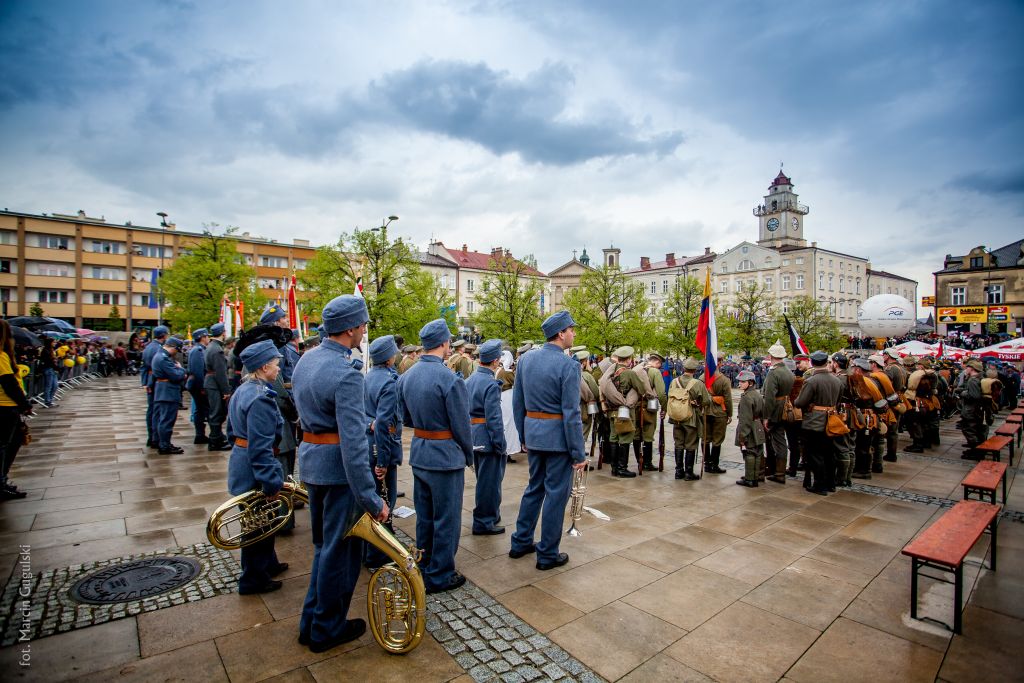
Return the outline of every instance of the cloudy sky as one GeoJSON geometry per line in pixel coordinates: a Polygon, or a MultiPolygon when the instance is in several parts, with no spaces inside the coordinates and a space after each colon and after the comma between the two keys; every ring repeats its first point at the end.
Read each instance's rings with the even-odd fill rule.
{"type": "Polygon", "coordinates": [[[399,214],[398,231],[424,246],[431,237],[483,251],[498,245],[537,256],[542,271],[565,263],[574,248],[622,247],[624,262],[725,249],[758,234],[752,211],[782,163],[810,208],[805,235],[825,247],[871,257],[873,266],[919,279],[926,294],[946,252],[962,253],[979,243],[996,248],[1024,235],[1023,4],[1016,2],[583,2],[178,2],[22,2],[0,1],[0,138],[0,206],[30,213],[85,211],[118,222],[153,225],[162,209],[184,230],[215,222],[281,240],[333,241],[341,230],[377,225],[385,215],[399,214]]]}

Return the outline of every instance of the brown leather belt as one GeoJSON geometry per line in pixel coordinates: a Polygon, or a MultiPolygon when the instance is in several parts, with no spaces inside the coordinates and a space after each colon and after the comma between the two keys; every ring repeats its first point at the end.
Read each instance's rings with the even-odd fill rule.
{"type": "Polygon", "coordinates": [[[831,412],[835,411],[835,407],[821,406],[814,406],[813,409],[814,411],[823,412],[831,412]]]}
{"type": "Polygon", "coordinates": [[[340,444],[340,436],[336,432],[324,433],[313,433],[302,431],[302,441],[307,443],[318,444],[340,444]]]}
{"type": "Polygon", "coordinates": [[[205,374],[207,376],[212,376],[216,374],[215,371],[206,371],[205,374]]]}
{"type": "Polygon", "coordinates": [[[156,378],[155,381],[158,382],[168,382],[169,380],[165,378],[156,378]]]}
{"type": "Polygon", "coordinates": [[[486,418],[484,417],[471,417],[471,423],[474,424],[485,424],[486,422],[486,418]]]}
{"type": "Polygon", "coordinates": [[[559,413],[551,413],[536,411],[527,411],[526,414],[527,417],[538,419],[555,420],[559,420],[563,419],[563,415],[559,413]]]}
{"type": "Polygon", "coordinates": [[[448,430],[428,430],[414,429],[414,435],[419,438],[429,440],[445,440],[454,438],[452,432],[448,430]]]}
{"type": "MultiPolygon", "coordinates": [[[[243,438],[238,438],[236,437],[233,444],[241,448],[248,448],[248,440],[243,438]]],[[[278,455],[280,452],[278,448],[273,448],[274,455],[278,455]]]]}

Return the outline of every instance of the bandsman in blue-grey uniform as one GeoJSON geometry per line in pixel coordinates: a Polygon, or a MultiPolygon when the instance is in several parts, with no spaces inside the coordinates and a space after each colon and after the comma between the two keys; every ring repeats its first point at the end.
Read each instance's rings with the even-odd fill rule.
{"type": "Polygon", "coordinates": [[[321,652],[357,638],[366,631],[363,619],[348,619],[348,610],[360,569],[362,540],[345,538],[347,522],[353,510],[363,509],[379,521],[385,521],[390,515],[389,505],[378,496],[370,466],[366,433],[369,424],[360,398],[364,395],[363,377],[351,364],[351,350],[358,347],[366,331],[368,315],[363,297],[344,295],[331,300],[322,311],[322,327],[327,335],[322,343],[302,356],[293,373],[293,394],[303,433],[299,451],[300,476],[308,491],[314,551],[310,582],[299,625],[299,641],[315,652],[321,652]]]}
{"type": "MultiPolygon", "coordinates": [[[[385,498],[390,508],[394,508],[397,497],[397,470],[403,461],[402,438],[402,422],[398,392],[398,374],[394,367],[394,359],[397,353],[397,344],[392,334],[376,338],[369,346],[368,351],[373,367],[365,374],[364,389],[364,408],[368,422],[367,441],[378,495],[385,498]]],[[[376,568],[388,563],[390,558],[368,543],[364,555],[364,563],[367,567],[376,568]]],[[[391,530],[393,524],[389,521],[384,524],[391,530]]]]}
{"type": "Polygon", "coordinates": [[[225,325],[219,322],[209,328],[210,340],[204,352],[205,374],[203,386],[205,390],[209,408],[208,419],[210,430],[208,450],[212,451],[227,450],[231,448],[223,431],[223,426],[227,416],[227,405],[231,390],[228,377],[228,365],[224,347],[225,325]]]}
{"type": "Polygon", "coordinates": [[[419,361],[399,378],[399,387],[404,423],[414,429],[410,453],[410,463],[414,477],[414,502],[416,513],[416,543],[424,552],[422,564],[425,587],[429,594],[453,589],[465,584],[465,577],[455,570],[455,557],[460,538],[465,468],[473,464],[473,443],[470,425],[468,394],[464,380],[445,366],[444,359],[450,348],[451,333],[444,319],[437,319],[425,325],[419,333],[424,352],[419,361]]]}
{"type": "Polygon", "coordinates": [[[153,416],[154,401],[153,396],[152,369],[151,365],[154,358],[161,349],[169,334],[169,330],[166,326],[158,325],[153,330],[153,338],[142,351],[140,374],[140,380],[147,393],[147,409],[146,413],[147,433],[147,447],[154,448],[158,447],[153,416]]]}
{"type": "Polygon", "coordinates": [[[209,414],[209,407],[204,389],[205,373],[204,351],[209,342],[209,334],[206,328],[200,328],[192,332],[193,346],[189,352],[187,365],[188,375],[185,387],[190,394],[194,403],[193,422],[195,433],[194,444],[208,444],[209,440],[206,435],[206,427],[209,414]]]}
{"type": "Polygon", "coordinates": [[[570,493],[573,468],[581,469],[587,466],[580,410],[580,372],[577,363],[565,354],[575,340],[575,323],[568,311],[560,311],[547,318],[541,326],[547,343],[539,349],[523,356],[519,362],[513,396],[513,412],[517,430],[529,461],[529,482],[522,498],[516,530],[512,537],[509,556],[515,559],[536,551],[538,569],[546,570],[567,564],[569,555],[559,552],[565,509],[570,493]],[[541,541],[534,543],[535,528],[543,510],[541,541]]]}
{"type": "MultiPolygon", "coordinates": [[[[271,387],[279,372],[280,355],[271,340],[253,343],[243,350],[240,357],[250,375],[234,394],[231,401],[228,422],[228,435],[233,445],[228,464],[228,488],[231,495],[239,495],[259,488],[266,496],[275,497],[283,486],[284,472],[275,454],[277,443],[281,437],[283,421],[275,400],[276,393],[271,387]]],[[[289,565],[278,561],[274,547],[274,535],[241,549],[242,574],[239,579],[239,595],[271,592],[282,587],[282,582],[272,578],[286,571],[289,565]]]]}
{"type": "Polygon", "coordinates": [[[186,374],[180,363],[175,360],[175,356],[181,351],[184,343],[182,339],[175,337],[168,337],[163,346],[154,356],[151,365],[151,381],[154,406],[153,411],[153,422],[160,455],[184,453],[180,447],[174,445],[171,440],[181,401],[182,389],[186,374]]]}
{"type": "MultiPolygon", "coordinates": [[[[259,319],[259,325],[274,325],[285,328],[289,328],[289,322],[285,308],[274,303],[269,303],[259,319]]],[[[299,358],[299,354],[292,344],[288,343],[281,350],[282,356],[280,373],[285,384],[290,385],[295,364],[299,358]]],[[[297,330],[292,330],[293,339],[298,339],[297,330]]]]}
{"type": "Polygon", "coordinates": [[[505,527],[500,525],[501,487],[507,460],[501,401],[502,381],[495,378],[495,372],[500,366],[502,340],[492,338],[479,347],[479,366],[466,382],[469,397],[474,449],[474,465],[476,476],[475,505],[473,512],[472,534],[477,535],[493,535],[505,533],[505,527]]]}

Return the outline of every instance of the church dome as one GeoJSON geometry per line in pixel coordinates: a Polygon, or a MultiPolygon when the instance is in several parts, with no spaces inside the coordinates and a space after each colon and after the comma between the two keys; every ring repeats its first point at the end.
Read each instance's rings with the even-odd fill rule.
{"type": "Polygon", "coordinates": [[[781,169],[778,174],[772,183],[772,187],[783,185],[792,185],[791,179],[785,175],[781,169]]]}

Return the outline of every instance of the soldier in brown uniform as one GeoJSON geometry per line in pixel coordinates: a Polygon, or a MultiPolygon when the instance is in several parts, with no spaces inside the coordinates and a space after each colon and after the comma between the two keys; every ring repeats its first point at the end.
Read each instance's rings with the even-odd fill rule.
{"type": "Polygon", "coordinates": [[[698,360],[687,358],[683,365],[684,374],[674,379],[669,389],[669,421],[673,426],[673,439],[675,446],[675,456],[676,462],[675,479],[695,480],[700,478],[694,472],[697,451],[704,436],[703,428],[704,414],[712,403],[712,398],[703,382],[693,377],[699,366],[698,360]],[[683,393],[684,399],[690,402],[690,415],[684,419],[678,420],[672,417],[671,405],[674,393],[683,393]]]}
{"type": "Polygon", "coordinates": [[[740,447],[745,465],[745,476],[735,482],[739,485],[750,487],[758,487],[759,459],[763,458],[763,446],[765,442],[763,403],[763,398],[757,391],[753,373],[748,370],[742,370],[737,377],[741,394],[738,411],[738,419],[734,444],[740,447]]]}
{"type": "Polygon", "coordinates": [[[897,417],[897,423],[886,433],[886,453],[883,459],[890,462],[897,462],[898,440],[898,435],[903,426],[906,409],[906,404],[904,396],[908,375],[900,362],[899,354],[890,348],[885,351],[884,358],[885,363],[883,370],[888,377],[897,396],[897,404],[893,407],[897,417]]]}
{"type": "Polygon", "coordinates": [[[422,347],[409,344],[402,347],[403,356],[399,363],[398,362],[397,370],[400,375],[404,373],[416,363],[419,353],[422,349],[422,347]]]}
{"type": "Polygon", "coordinates": [[[856,428],[855,443],[855,459],[852,477],[860,479],[872,479],[871,472],[881,472],[880,456],[876,455],[881,447],[878,413],[886,409],[887,404],[878,387],[870,376],[871,363],[863,358],[856,358],[852,361],[848,377],[850,392],[854,402],[853,422],[856,428]],[[873,462],[878,457],[878,463],[873,462]]]}
{"type": "Polygon", "coordinates": [[[777,342],[769,348],[769,354],[773,360],[773,365],[765,377],[762,388],[766,425],[766,438],[770,444],[768,451],[771,462],[766,463],[767,478],[777,483],[785,484],[786,457],[789,451],[786,432],[783,420],[783,410],[794,385],[794,375],[786,366],[784,362],[787,351],[777,342]]]}
{"type": "Polygon", "coordinates": [[[659,409],[664,411],[667,401],[667,396],[660,369],[663,362],[663,357],[656,353],[651,353],[646,361],[633,369],[641,378],[645,385],[645,394],[641,405],[637,409],[638,419],[641,423],[641,427],[634,439],[634,447],[637,451],[638,461],[642,450],[643,470],[648,471],[654,471],[658,469],[653,463],[653,442],[658,424],[659,409]],[[650,399],[656,399],[658,403],[658,408],[652,410],[647,406],[650,399]]]}
{"type": "MultiPolygon", "coordinates": [[[[794,411],[793,420],[784,422],[789,453],[789,466],[786,472],[787,476],[796,477],[798,470],[804,470],[801,439],[802,427],[801,428],[802,416],[799,411],[794,411]]],[[[794,354],[793,361],[794,365],[791,369],[794,375],[794,383],[790,393],[790,404],[795,401],[802,387],[803,381],[803,375],[810,369],[810,360],[808,354],[794,354]]]]}
{"type": "Polygon", "coordinates": [[[591,431],[594,426],[595,419],[600,410],[600,390],[597,382],[590,372],[589,352],[585,349],[575,352],[575,358],[580,363],[582,375],[580,385],[581,414],[583,425],[583,436],[585,446],[591,437],[591,431]]]}
{"type": "Polygon", "coordinates": [[[629,449],[633,441],[637,426],[635,419],[635,410],[645,390],[642,380],[632,369],[633,348],[628,346],[617,348],[613,354],[615,361],[603,375],[599,383],[600,392],[604,403],[607,408],[606,415],[611,426],[608,444],[607,458],[612,465],[612,477],[631,478],[638,476],[628,469],[629,449]],[[624,407],[628,409],[621,416],[619,409],[624,407]]]}
{"type": "Polygon", "coordinates": [[[716,474],[726,473],[726,470],[720,467],[720,457],[722,444],[725,439],[727,425],[732,421],[733,409],[732,389],[730,380],[721,373],[716,371],[710,389],[712,401],[706,413],[707,427],[708,433],[704,441],[705,472],[716,474]]]}
{"type": "Polygon", "coordinates": [[[469,377],[473,371],[473,366],[472,362],[465,351],[466,342],[460,338],[451,344],[452,352],[446,363],[447,367],[457,374],[461,374],[464,379],[469,377]]]}
{"type": "Polygon", "coordinates": [[[800,393],[794,405],[803,411],[802,428],[802,440],[807,467],[813,476],[810,491],[819,495],[827,495],[829,489],[834,487],[835,468],[833,446],[826,432],[826,426],[829,413],[834,412],[842,387],[842,382],[825,368],[829,357],[825,352],[819,350],[810,355],[812,368],[804,375],[804,382],[800,393]]]}
{"type": "MultiPolygon", "coordinates": [[[[849,363],[848,357],[841,353],[834,353],[828,366],[830,370],[843,384],[837,404],[837,409],[844,418],[849,429],[849,433],[832,438],[836,462],[836,485],[847,487],[853,485],[851,481],[855,457],[856,426],[853,419],[855,409],[853,396],[849,383],[848,371],[849,363]]],[[[809,486],[809,472],[805,478],[805,486],[809,486]]]]}

